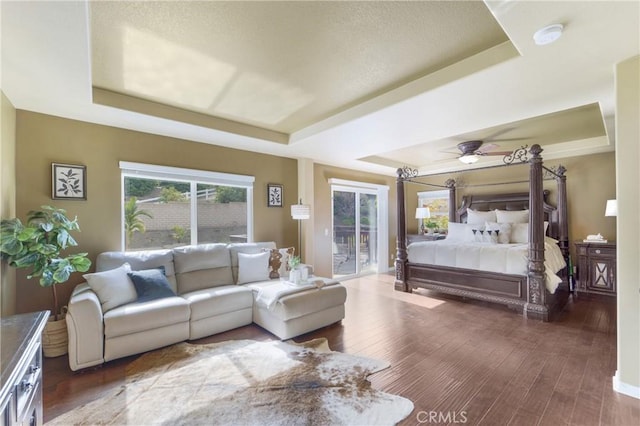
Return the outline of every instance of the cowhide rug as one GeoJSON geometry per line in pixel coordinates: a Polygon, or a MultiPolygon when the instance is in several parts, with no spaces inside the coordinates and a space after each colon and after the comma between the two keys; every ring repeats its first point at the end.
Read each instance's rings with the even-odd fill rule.
{"type": "Polygon", "coordinates": [[[127,367],[126,383],[108,395],[70,411],[52,420],[48,425],[215,425],[389,425],[397,423],[410,414],[414,404],[407,399],[373,389],[365,377],[390,366],[387,362],[330,351],[326,339],[316,339],[300,345],[278,341],[266,342],[242,340],[202,345],[182,343],[142,355],[127,367]]]}

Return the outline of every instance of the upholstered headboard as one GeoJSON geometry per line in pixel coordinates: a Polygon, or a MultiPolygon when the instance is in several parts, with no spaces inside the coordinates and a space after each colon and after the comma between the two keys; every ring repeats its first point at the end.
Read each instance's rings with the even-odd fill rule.
{"type": "MultiPolygon", "coordinates": [[[[463,223],[467,221],[467,208],[480,211],[487,211],[496,209],[513,211],[516,210],[525,210],[529,208],[529,192],[524,193],[496,194],[469,195],[463,196],[460,208],[456,212],[456,221],[463,223]]],[[[557,239],[559,235],[559,221],[557,209],[546,201],[550,191],[543,190],[544,218],[549,224],[547,231],[547,235],[557,239]]]]}

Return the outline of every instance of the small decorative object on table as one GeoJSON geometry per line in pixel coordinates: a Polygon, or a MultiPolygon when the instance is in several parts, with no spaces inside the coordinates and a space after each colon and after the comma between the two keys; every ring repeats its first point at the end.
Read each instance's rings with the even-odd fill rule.
{"type": "Polygon", "coordinates": [[[288,262],[290,268],[289,275],[289,280],[291,283],[298,284],[300,281],[301,276],[301,272],[298,268],[300,264],[300,256],[290,256],[288,262]]]}

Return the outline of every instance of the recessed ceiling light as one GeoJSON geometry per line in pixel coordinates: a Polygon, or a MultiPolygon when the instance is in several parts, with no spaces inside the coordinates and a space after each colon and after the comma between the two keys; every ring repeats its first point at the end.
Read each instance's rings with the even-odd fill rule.
{"type": "Polygon", "coordinates": [[[560,38],[562,34],[563,28],[563,24],[553,24],[540,29],[533,35],[534,42],[538,45],[546,45],[554,42],[560,38]]]}

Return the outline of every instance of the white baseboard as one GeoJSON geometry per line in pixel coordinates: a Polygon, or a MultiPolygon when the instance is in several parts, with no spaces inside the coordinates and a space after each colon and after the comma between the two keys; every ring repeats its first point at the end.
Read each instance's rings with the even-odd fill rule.
{"type": "Polygon", "coordinates": [[[613,383],[613,387],[614,391],[618,392],[637,399],[640,399],[640,387],[628,384],[620,381],[617,369],[616,372],[612,379],[613,383]]]}

